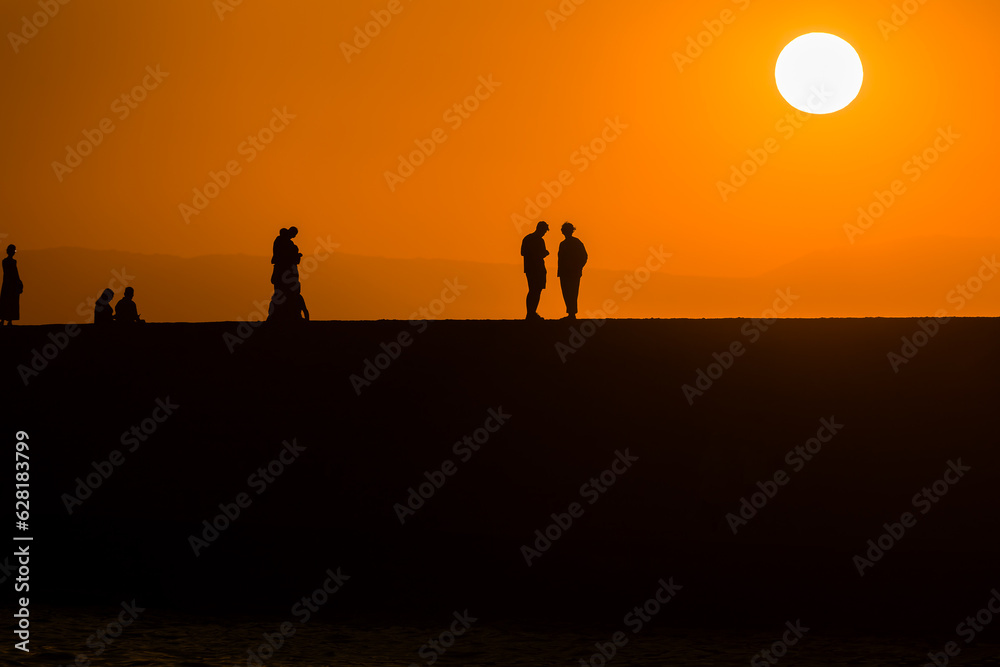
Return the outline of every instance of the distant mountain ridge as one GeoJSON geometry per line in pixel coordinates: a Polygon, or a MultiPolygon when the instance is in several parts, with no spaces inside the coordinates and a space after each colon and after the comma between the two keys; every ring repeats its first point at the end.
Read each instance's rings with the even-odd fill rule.
{"type": "MultiPolygon", "coordinates": [[[[648,318],[761,317],[786,290],[791,302],[783,317],[921,317],[943,310],[953,316],[1000,316],[1000,281],[993,282],[1000,238],[962,239],[935,237],[890,244],[862,243],[839,250],[817,252],[753,278],[712,277],[671,275],[669,258],[658,271],[653,253],[649,265],[630,270],[585,269],[581,290],[581,316],[597,316],[610,309],[613,317],[648,318]]],[[[211,255],[192,258],[64,247],[20,252],[17,257],[25,290],[21,298],[22,324],[92,321],[93,302],[106,286],[116,291],[116,300],[126,284],[134,286],[141,316],[150,321],[227,321],[256,319],[265,314],[271,291],[269,258],[243,255],[211,255]]],[[[432,317],[447,319],[518,319],[523,317],[526,286],[520,264],[503,265],[449,260],[391,259],[353,255],[319,244],[300,243],[304,256],[300,269],[304,295],[313,319],[369,320],[432,317]]],[[[564,316],[554,256],[549,259],[548,283],[539,312],[548,319],[564,316]]]]}

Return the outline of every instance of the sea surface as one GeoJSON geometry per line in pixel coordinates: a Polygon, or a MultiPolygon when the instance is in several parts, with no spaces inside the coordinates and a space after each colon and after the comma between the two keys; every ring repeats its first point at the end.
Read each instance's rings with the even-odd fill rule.
{"type": "MultiPolygon", "coordinates": [[[[771,632],[736,632],[656,626],[654,621],[637,634],[622,626],[629,641],[608,660],[597,654],[596,642],[607,644],[614,629],[582,631],[571,624],[554,623],[550,626],[482,620],[474,624],[443,653],[417,652],[448,627],[448,618],[424,626],[327,623],[319,613],[305,625],[295,618],[193,617],[178,613],[147,610],[96,656],[95,633],[115,620],[106,610],[57,610],[34,611],[30,656],[14,649],[8,637],[1,652],[1,665],[89,665],[170,666],[297,665],[370,667],[386,665],[542,666],[549,665],[640,666],[773,664],[764,660],[750,661],[780,638],[781,628],[771,632]],[[292,622],[296,631],[271,653],[263,635],[275,633],[283,621],[292,622]]],[[[792,666],[835,665],[890,666],[929,664],[927,650],[941,651],[947,638],[854,636],[846,633],[824,634],[819,628],[812,628],[775,663],[792,666]]],[[[950,660],[949,665],[970,666],[1000,665],[1000,643],[989,642],[997,637],[997,628],[987,628],[973,644],[961,646],[961,653],[950,660]]]]}

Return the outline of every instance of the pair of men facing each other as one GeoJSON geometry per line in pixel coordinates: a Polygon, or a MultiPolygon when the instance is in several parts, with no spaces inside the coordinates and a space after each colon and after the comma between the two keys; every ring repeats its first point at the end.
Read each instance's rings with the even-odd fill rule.
{"type": "MultiPolygon", "coordinates": [[[[578,297],[582,271],[587,261],[588,257],[584,244],[572,234],[577,230],[571,223],[566,222],[560,227],[565,239],[560,243],[557,256],[557,276],[560,280],[561,289],[567,310],[567,319],[575,320],[578,310],[578,297]]],[[[528,293],[526,298],[527,320],[540,320],[537,310],[542,290],[546,287],[547,272],[545,266],[545,259],[549,254],[545,246],[543,237],[550,227],[544,220],[536,224],[536,230],[524,237],[521,247],[521,254],[524,259],[524,270],[528,284],[528,293]]]]}

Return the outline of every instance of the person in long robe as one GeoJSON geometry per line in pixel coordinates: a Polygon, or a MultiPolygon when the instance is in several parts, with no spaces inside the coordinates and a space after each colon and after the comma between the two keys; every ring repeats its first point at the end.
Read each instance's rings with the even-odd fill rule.
{"type": "Polygon", "coordinates": [[[19,320],[19,301],[20,295],[23,291],[23,284],[19,276],[17,261],[13,258],[17,247],[11,243],[6,250],[7,256],[1,262],[3,275],[0,287],[0,325],[13,325],[13,321],[19,320]]]}

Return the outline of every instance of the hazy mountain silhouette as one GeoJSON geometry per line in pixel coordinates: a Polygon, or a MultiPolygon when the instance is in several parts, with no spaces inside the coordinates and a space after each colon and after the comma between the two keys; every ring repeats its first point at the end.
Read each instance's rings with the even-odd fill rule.
{"type": "MultiPolygon", "coordinates": [[[[588,317],[609,298],[620,308],[614,317],[648,318],[757,317],[776,299],[775,290],[790,289],[797,298],[787,317],[927,316],[944,307],[952,314],[971,316],[1000,315],[1000,282],[990,282],[959,311],[945,298],[955,285],[975,275],[983,260],[1000,251],[1000,238],[962,239],[935,236],[898,243],[861,243],[834,251],[816,252],[763,275],[747,278],[671,275],[668,265],[636,290],[622,281],[632,271],[588,268],[581,291],[580,318],[588,317]]],[[[265,315],[271,292],[268,258],[243,255],[214,255],[191,258],[75,248],[22,250],[19,269],[29,290],[22,295],[20,324],[90,322],[95,298],[121,273],[142,293],[143,317],[149,321],[232,321],[265,315]]],[[[524,277],[514,243],[510,265],[442,260],[376,258],[336,252],[310,270],[308,261],[301,267],[312,319],[406,319],[441,296],[447,281],[458,281],[460,294],[439,316],[448,319],[521,319],[524,315],[524,277]]],[[[558,288],[543,291],[539,313],[548,319],[562,317],[564,309],[558,288]]],[[[110,285],[119,294],[125,285],[110,285]]]]}

